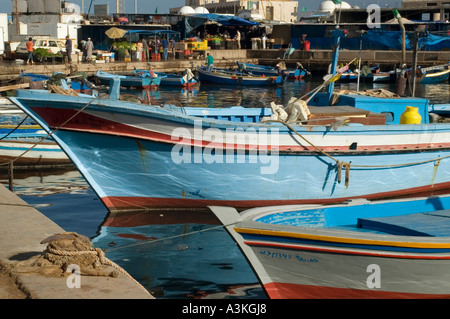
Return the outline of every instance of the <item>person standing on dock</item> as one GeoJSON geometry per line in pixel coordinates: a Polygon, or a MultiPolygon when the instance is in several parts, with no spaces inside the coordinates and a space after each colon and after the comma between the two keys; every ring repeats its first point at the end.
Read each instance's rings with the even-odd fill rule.
{"type": "Polygon", "coordinates": [[[167,38],[168,37],[164,37],[163,41],[162,42],[164,57],[165,60],[169,59],[168,58],[169,42],[167,38]]]}
{"type": "Polygon", "coordinates": [[[146,39],[144,37],[142,40],[143,51],[144,53],[144,61],[148,61],[149,59],[149,45],[146,39]]]}
{"type": "Polygon", "coordinates": [[[241,49],[241,34],[239,30],[237,28],[236,32],[235,39],[236,40],[238,49],[241,49]]]}
{"type": "Polygon", "coordinates": [[[208,71],[212,71],[214,66],[213,57],[213,56],[209,54],[211,53],[207,53],[207,57],[206,59],[207,65],[207,69],[208,71]]]}
{"type": "Polygon", "coordinates": [[[142,40],[139,40],[136,45],[136,57],[138,61],[142,61],[142,59],[143,45],[142,40]]]}
{"type": "Polygon", "coordinates": [[[86,51],[86,60],[87,62],[91,62],[92,58],[93,50],[94,47],[91,38],[88,38],[88,41],[86,43],[86,47],[85,45],[86,51]]]}
{"type": "Polygon", "coordinates": [[[72,40],[68,37],[70,36],[66,36],[66,40],[65,44],[67,57],[68,61],[68,63],[71,63],[72,61],[71,54],[72,56],[72,40]]]}
{"type": "Polygon", "coordinates": [[[28,55],[27,60],[25,64],[29,64],[27,63],[29,62],[31,66],[33,63],[33,51],[34,51],[32,38],[30,37],[27,42],[26,45],[26,49],[28,53],[28,55]]]}

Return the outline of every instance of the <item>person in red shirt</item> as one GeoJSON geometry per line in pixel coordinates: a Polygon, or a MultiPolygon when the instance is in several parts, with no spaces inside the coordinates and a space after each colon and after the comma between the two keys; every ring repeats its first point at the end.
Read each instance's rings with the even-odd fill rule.
{"type": "Polygon", "coordinates": [[[26,44],[26,48],[28,53],[28,57],[26,63],[27,65],[29,61],[32,66],[33,62],[33,42],[31,37],[30,37],[26,44]]]}

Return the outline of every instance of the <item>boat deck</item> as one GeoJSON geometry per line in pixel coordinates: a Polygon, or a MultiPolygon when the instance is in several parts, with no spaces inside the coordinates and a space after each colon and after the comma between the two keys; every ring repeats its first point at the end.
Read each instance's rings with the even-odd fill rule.
{"type": "Polygon", "coordinates": [[[395,216],[371,218],[364,218],[358,219],[357,227],[365,229],[368,229],[390,234],[409,236],[429,236],[436,237],[447,236],[450,232],[450,210],[442,210],[429,213],[420,213],[395,216]]]}

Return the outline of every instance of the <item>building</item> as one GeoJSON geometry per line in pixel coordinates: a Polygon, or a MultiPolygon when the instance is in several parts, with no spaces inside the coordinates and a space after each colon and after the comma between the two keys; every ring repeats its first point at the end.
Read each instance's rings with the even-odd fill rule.
{"type": "MultiPolygon", "coordinates": [[[[297,14],[298,2],[294,0],[276,0],[272,1],[260,0],[191,0],[185,0],[186,7],[190,7],[194,9],[201,7],[206,8],[209,13],[226,14],[230,14],[249,19],[261,21],[274,21],[288,23],[295,23],[297,20],[297,14]]],[[[171,8],[170,13],[175,14],[179,14],[182,8],[171,8]]]]}
{"type": "Polygon", "coordinates": [[[13,17],[13,24],[9,26],[9,40],[13,42],[19,42],[25,40],[30,36],[47,36],[59,39],[64,39],[68,35],[76,45],[78,42],[77,36],[79,25],[83,20],[79,6],[65,1],[62,5],[60,0],[11,0],[11,14],[13,17]]]}

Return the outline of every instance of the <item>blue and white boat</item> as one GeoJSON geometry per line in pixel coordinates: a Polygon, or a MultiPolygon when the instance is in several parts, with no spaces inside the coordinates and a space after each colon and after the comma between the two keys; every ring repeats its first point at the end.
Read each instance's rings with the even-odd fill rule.
{"type": "Polygon", "coordinates": [[[450,298],[450,218],[450,195],[429,197],[373,202],[361,199],[335,205],[298,205],[263,207],[246,210],[240,213],[232,207],[210,207],[239,245],[258,276],[269,297],[274,299],[335,298],[343,299],[380,298],[450,298]]]}
{"type": "Polygon", "coordinates": [[[450,74],[450,63],[446,65],[434,66],[426,68],[421,68],[420,70],[422,74],[423,75],[418,77],[418,83],[422,84],[426,84],[441,83],[447,81],[448,81],[450,74]]]}
{"type": "Polygon", "coordinates": [[[15,168],[34,166],[51,166],[72,165],[71,161],[55,141],[50,138],[43,139],[47,137],[47,133],[41,130],[41,132],[37,131],[35,133],[31,132],[19,132],[0,136],[0,162],[2,167],[5,168],[5,164],[13,160],[15,168]]]}
{"type": "Polygon", "coordinates": [[[146,89],[155,88],[159,87],[162,78],[156,77],[143,77],[135,76],[121,75],[113,74],[101,71],[97,71],[96,76],[102,84],[106,85],[110,85],[111,79],[116,78],[120,78],[120,85],[124,87],[132,87],[146,89]]]}
{"type": "Polygon", "coordinates": [[[202,82],[208,82],[223,85],[255,86],[271,86],[280,85],[284,83],[284,79],[280,76],[275,76],[253,75],[236,71],[232,71],[224,69],[216,68],[210,70],[206,67],[202,66],[198,66],[197,69],[199,80],[202,82]]]}
{"type": "Polygon", "coordinates": [[[52,136],[72,160],[110,211],[118,211],[180,207],[202,208],[211,205],[225,205],[240,208],[286,204],[316,204],[335,203],[354,198],[378,199],[424,195],[448,192],[450,188],[450,123],[429,123],[428,100],[415,98],[385,98],[357,95],[341,95],[336,105],[330,106],[329,102],[333,91],[331,85],[327,92],[308,97],[308,103],[302,99],[293,101],[285,108],[274,104],[269,107],[249,109],[238,107],[216,109],[144,105],[123,101],[82,96],[67,96],[35,91],[19,90],[11,100],[34,119],[47,131],[59,128],[52,136]],[[400,121],[406,108],[417,110],[415,121],[400,121]]]}
{"type": "Polygon", "coordinates": [[[156,77],[161,78],[160,86],[173,86],[186,88],[190,88],[196,85],[198,82],[192,72],[184,74],[183,75],[179,74],[159,72],[156,72],[148,70],[136,69],[135,67],[134,72],[135,76],[150,77],[156,77]]]}
{"type": "Polygon", "coordinates": [[[237,61],[238,70],[242,71],[245,70],[249,72],[254,75],[277,76],[282,75],[280,76],[285,76],[289,79],[301,80],[306,75],[310,73],[300,63],[296,69],[281,69],[277,63],[277,67],[247,63],[237,61]]]}
{"type": "Polygon", "coordinates": [[[378,199],[448,191],[450,185],[450,123],[428,123],[428,101],[423,99],[387,99],[381,104],[379,98],[349,95],[340,97],[341,106],[309,106],[311,115],[302,125],[260,120],[273,114],[272,108],[237,108],[211,109],[149,106],[115,100],[66,96],[41,92],[22,90],[11,100],[31,116],[47,131],[59,128],[53,135],[105,204],[112,211],[146,209],[154,207],[204,207],[208,205],[228,205],[241,208],[282,204],[331,203],[356,198],[378,199]],[[406,106],[417,106],[422,116],[422,124],[399,124],[399,119],[406,106]],[[340,125],[330,117],[348,120],[340,125]],[[62,127],[63,123],[74,114],[78,114],[62,127]],[[382,112],[389,113],[388,120],[382,112]]]}

